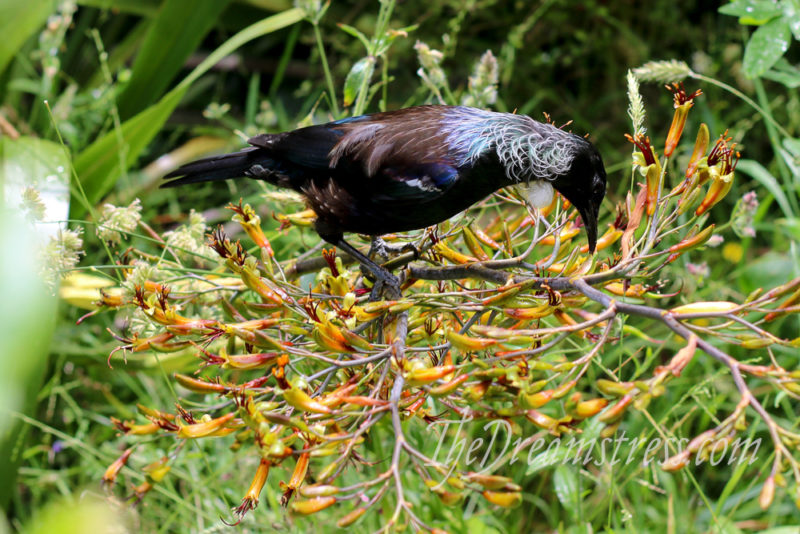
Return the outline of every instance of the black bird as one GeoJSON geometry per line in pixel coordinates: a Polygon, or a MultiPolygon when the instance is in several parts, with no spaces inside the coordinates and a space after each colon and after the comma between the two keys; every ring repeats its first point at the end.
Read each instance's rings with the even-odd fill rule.
{"type": "Polygon", "coordinates": [[[301,193],[317,216],[315,228],[320,237],[352,255],[376,277],[376,287],[385,284],[397,287],[397,279],[343,240],[345,231],[374,236],[423,228],[444,221],[501,188],[524,183],[544,191],[546,200],[555,188],[578,209],[586,230],[590,251],[595,252],[598,211],[606,191],[606,173],[598,150],[584,138],[522,115],[494,112],[459,106],[426,105],[350,118],[276,134],[262,134],[247,140],[251,146],[235,153],[202,159],[182,166],[166,177],[182,177],[166,183],[164,187],[243,177],[258,179],[301,193]]]}

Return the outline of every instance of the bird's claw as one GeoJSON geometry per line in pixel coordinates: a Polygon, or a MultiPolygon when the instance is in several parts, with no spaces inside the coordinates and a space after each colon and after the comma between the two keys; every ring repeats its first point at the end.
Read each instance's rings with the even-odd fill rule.
{"type": "Polygon", "coordinates": [[[389,299],[394,300],[400,298],[400,282],[397,277],[387,272],[376,278],[371,291],[369,300],[372,302],[382,300],[384,292],[389,299]]]}
{"type": "Polygon", "coordinates": [[[412,252],[413,256],[413,260],[416,260],[420,258],[421,254],[420,250],[412,243],[408,243],[403,245],[400,249],[402,253],[408,252],[412,252]]]}
{"type": "Polygon", "coordinates": [[[407,243],[400,245],[394,245],[386,243],[381,237],[373,237],[368,257],[378,257],[383,263],[389,260],[391,254],[401,254],[407,252],[412,252],[416,261],[420,256],[420,252],[418,248],[411,243],[407,243]]]}

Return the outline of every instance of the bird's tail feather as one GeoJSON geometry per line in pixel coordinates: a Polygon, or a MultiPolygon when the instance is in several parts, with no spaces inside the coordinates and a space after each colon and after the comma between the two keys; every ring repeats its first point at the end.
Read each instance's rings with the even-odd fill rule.
{"type": "Polygon", "coordinates": [[[260,153],[264,150],[254,147],[250,147],[238,152],[205,158],[188,163],[167,174],[164,178],[179,178],[163,183],[162,188],[172,187],[195,183],[211,181],[219,181],[234,178],[244,177],[247,170],[265,158],[260,153]]]}

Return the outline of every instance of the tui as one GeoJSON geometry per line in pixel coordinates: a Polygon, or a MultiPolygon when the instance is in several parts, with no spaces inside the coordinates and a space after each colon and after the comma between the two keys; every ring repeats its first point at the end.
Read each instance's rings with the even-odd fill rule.
{"type": "Polygon", "coordinates": [[[397,288],[398,279],[347,243],[342,234],[352,232],[374,236],[423,228],[442,222],[503,187],[522,183],[545,193],[538,204],[548,204],[554,187],[578,209],[587,233],[590,251],[595,252],[598,211],[606,191],[606,173],[599,153],[591,143],[581,137],[522,115],[494,112],[459,106],[426,105],[344,119],[276,134],[261,134],[247,140],[251,146],[238,152],[203,159],[184,165],[166,176],[180,178],[164,183],[164,187],[243,177],[258,179],[301,193],[317,216],[315,228],[320,237],[354,257],[376,277],[376,290],[384,284],[397,288]]]}

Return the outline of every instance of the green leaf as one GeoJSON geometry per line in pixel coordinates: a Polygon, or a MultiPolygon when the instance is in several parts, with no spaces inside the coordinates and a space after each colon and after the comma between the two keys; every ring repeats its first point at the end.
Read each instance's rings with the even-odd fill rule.
{"type": "MultiPolygon", "coordinates": [[[[189,86],[219,61],[246,43],[252,40],[300,21],[303,17],[303,11],[299,9],[291,9],[264,19],[242,30],[230,38],[213,52],[190,73],[178,86],[163,97],[155,104],[123,123],[120,132],[112,131],[93,143],[78,155],[75,161],[75,169],[90,202],[95,204],[108,192],[122,173],[122,166],[129,167],[160,129],[182,98],[189,86]]],[[[77,204],[73,204],[73,217],[80,217],[86,210],[77,204]]]]}
{"type": "Polygon", "coordinates": [[[577,519],[581,500],[578,487],[578,481],[574,470],[562,464],[555,469],[553,481],[555,492],[562,505],[570,514],[573,518],[577,519]]]}
{"type": "Polygon", "coordinates": [[[353,103],[363,83],[369,83],[373,75],[375,64],[374,58],[367,56],[355,63],[346,77],[344,88],[344,105],[348,106],[353,103]]]}
{"type": "Polygon", "coordinates": [[[783,9],[783,16],[790,28],[796,40],[800,41],[800,0],[782,0],[781,5],[783,9]]]}
{"type": "MultiPolygon", "coordinates": [[[[790,172],[794,178],[795,187],[800,187],[800,155],[793,154],[785,148],[780,148],[779,153],[788,167],[790,172]]],[[[786,146],[785,141],[783,146],[786,146]]]]}
{"type": "Polygon", "coordinates": [[[53,7],[53,3],[49,0],[30,0],[26,1],[14,0],[0,0],[0,34],[2,38],[2,46],[0,46],[0,73],[2,73],[22,46],[45,22],[53,7]]]}
{"type": "Polygon", "coordinates": [[[739,17],[739,23],[749,25],[761,25],[767,22],[773,18],[781,15],[782,11],[780,6],[769,0],[739,0],[722,6],[717,10],[723,14],[739,17]]]}
{"type": "Polygon", "coordinates": [[[786,216],[787,217],[793,217],[794,213],[791,205],[785,193],[774,176],[765,168],[759,163],[753,160],[743,160],[738,161],[736,169],[750,176],[766,188],[773,196],[786,216]]]}
{"type": "Polygon", "coordinates": [[[782,229],[787,236],[796,241],[800,242],[800,219],[794,218],[789,219],[783,218],[775,221],[778,228],[782,229]]]}
{"type": "Polygon", "coordinates": [[[800,139],[796,138],[785,138],[783,141],[783,147],[793,155],[797,159],[800,161],[800,139]]]}
{"type": "Polygon", "coordinates": [[[762,75],[780,59],[788,48],[791,37],[790,29],[785,20],[777,18],[758,28],[753,34],[746,46],[743,63],[743,70],[746,76],[753,78],[762,75]]]}
{"type": "Polygon", "coordinates": [[[364,46],[366,50],[369,50],[370,44],[368,38],[360,31],[356,28],[346,24],[341,23],[337,26],[350,35],[357,38],[364,46]]]}
{"type": "Polygon", "coordinates": [[[769,251],[748,262],[737,274],[736,278],[742,292],[749,293],[757,288],[768,288],[775,287],[795,277],[796,260],[786,253],[780,253],[773,251],[769,251]]]}
{"type": "Polygon", "coordinates": [[[153,103],[161,96],[183,66],[186,60],[214,25],[230,0],[221,0],[194,2],[187,2],[183,0],[166,0],[158,14],[149,26],[147,33],[133,65],[131,78],[118,100],[119,113],[122,119],[126,119],[153,103]],[[165,42],[165,35],[169,35],[169,46],[165,42]]]}
{"type": "MultiPolygon", "coordinates": [[[[0,344],[8,356],[0,358],[0,478],[0,508],[7,509],[12,499],[17,497],[17,471],[25,456],[24,451],[35,444],[26,443],[31,428],[20,420],[23,414],[32,416],[36,413],[37,401],[48,366],[48,355],[54,328],[58,315],[58,302],[41,277],[40,257],[43,231],[58,231],[58,226],[51,224],[37,225],[38,236],[30,222],[16,209],[19,205],[22,187],[35,184],[61,187],[60,194],[55,194],[56,200],[60,200],[65,215],[68,191],[64,179],[69,157],[61,145],[36,138],[22,137],[13,140],[7,137],[0,137],[0,252],[0,279],[2,283],[2,297],[0,301],[0,344]]],[[[45,216],[49,219],[58,218],[58,213],[51,213],[53,205],[47,202],[45,216]]],[[[0,521],[0,532],[4,527],[0,521]]]]}
{"type": "Polygon", "coordinates": [[[782,57],[775,65],[774,67],[763,74],[762,77],[768,79],[781,83],[789,88],[795,88],[800,86],[800,69],[790,64],[782,57]]]}

